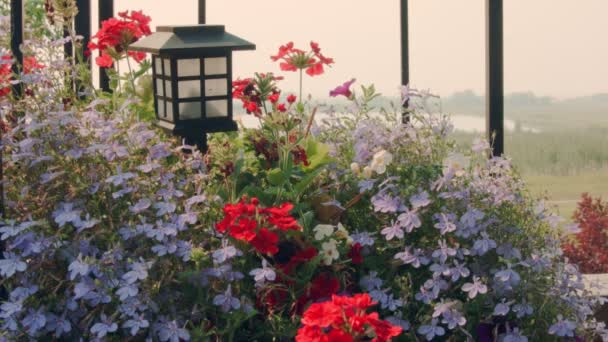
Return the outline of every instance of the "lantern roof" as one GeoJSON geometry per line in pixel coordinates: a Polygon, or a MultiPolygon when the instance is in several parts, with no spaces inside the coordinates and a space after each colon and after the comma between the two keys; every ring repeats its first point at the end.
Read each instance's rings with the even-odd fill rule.
{"type": "Polygon", "coordinates": [[[255,50],[256,46],[252,43],[225,31],[224,25],[194,25],[192,26],[161,26],[157,27],[157,31],[150,35],[142,38],[128,47],[132,50],[160,54],[188,51],[193,53],[202,52],[213,49],[236,50],[255,50]]]}

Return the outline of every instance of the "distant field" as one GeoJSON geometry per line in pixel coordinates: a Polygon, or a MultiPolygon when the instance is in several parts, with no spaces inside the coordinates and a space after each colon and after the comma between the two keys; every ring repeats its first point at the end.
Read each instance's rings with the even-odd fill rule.
{"type": "Polygon", "coordinates": [[[581,172],[573,175],[545,175],[523,174],[524,178],[533,194],[540,196],[547,195],[549,199],[548,204],[557,208],[559,214],[570,221],[573,213],[580,198],[582,193],[586,192],[590,194],[594,197],[601,197],[608,200],[608,167],[601,170],[581,172]]]}

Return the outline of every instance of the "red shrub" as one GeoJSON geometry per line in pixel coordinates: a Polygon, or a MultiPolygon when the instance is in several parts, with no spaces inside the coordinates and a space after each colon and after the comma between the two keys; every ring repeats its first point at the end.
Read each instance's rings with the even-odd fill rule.
{"type": "Polygon", "coordinates": [[[573,216],[575,220],[579,225],[581,230],[576,236],[575,240],[564,244],[563,249],[565,255],[569,258],[571,262],[577,264],[583,273],[608,273],[608,203],[602,201],[601,198],[594,199],[586,193],[584,193],[573,216]]]}

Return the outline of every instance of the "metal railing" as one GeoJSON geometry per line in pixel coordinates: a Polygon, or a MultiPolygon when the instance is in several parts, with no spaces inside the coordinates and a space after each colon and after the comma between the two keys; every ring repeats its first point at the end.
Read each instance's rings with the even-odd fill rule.
{"type": "MultiPolygon", "coordinates": [[[[498,156],[502,155],[504,151],[504,104],[503,53],[503,0],[486,0],[485,4],[486,16],[486,104],[486,133],[493,146],[493,155],[498,156]]],[[[401,60],[401,82],[405,85],[409,84],[409,53],[408,0],[400,0],[401,60]]],[[[11,0],[11,46],[15,58],[22,64],[23,56],[18,48],[23,40],[23,0],[11,0]]],[[[91,36],[91,0],[76,0],[79,12],[75,20],[75,30],[84,37],[84,47],[91,36]]],[[[98,18],[100,23],[114,16],[114,0],[99,0],[98,9],[98,18]]],[[[206,0],[198,0],[198,23],[203,25],[206,21],[206,0]]],[[[104,70],[99,70],[100,89],[109,90],[109,80],[104,70]]],[[[404,121],[408,121],[407,114],[404,114],[404,121]]],[[[68,54],[73,53],[70,46],[68,54]]],[[[407,108],[407,102],[403,105],[407,108]]]]}

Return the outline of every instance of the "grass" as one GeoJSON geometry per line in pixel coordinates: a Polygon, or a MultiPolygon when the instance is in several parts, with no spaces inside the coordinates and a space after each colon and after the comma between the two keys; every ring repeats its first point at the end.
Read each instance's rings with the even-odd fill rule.
{"type": "Polygon", "coordinates": [[[549,200],[547,204],[555,207],[561,216],[571,221],[573,213],[582,194],[586,192],[590,194],[594,197],[601,197],[608,200],[608,167],[598,170],[582,171],[579,173],[571,175],[558,175],[522,174],[532,194],[540,196],[548,196],[549,200]]]}

